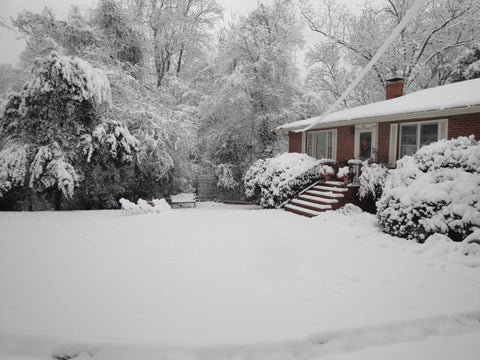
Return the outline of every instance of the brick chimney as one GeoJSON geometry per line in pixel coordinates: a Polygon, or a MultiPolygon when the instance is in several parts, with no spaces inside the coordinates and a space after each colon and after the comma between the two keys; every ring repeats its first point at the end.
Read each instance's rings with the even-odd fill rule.
{"type": "Polygon", "coordinates": [[[386,100],[387,100],[402,96],[403,94],[404,87],[404,83],[402,78],[394,78],[392,79],[386,80],[386,100]]]}

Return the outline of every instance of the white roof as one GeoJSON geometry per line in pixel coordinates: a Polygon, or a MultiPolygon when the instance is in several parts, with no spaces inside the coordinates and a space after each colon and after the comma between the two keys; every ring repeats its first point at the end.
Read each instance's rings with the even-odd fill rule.
{"type": "MultiPolygon", "coordinates": [[[[480,79],[475,79],[441,86],[419,91],[393,99],[378,102],[366,105],[360,106],[329,114],[314,127],[322,127],[323,124],[342,121],[348,121],[367,118],[372,118],[384,116],[445,110],[459,108],[471,107],[476,105],[480,105],[480,79]]],[[[277,130],[291,130],[304,128],[319,120],[321,116],[311,118],[286,124],[278,127],[277,130]]]]}

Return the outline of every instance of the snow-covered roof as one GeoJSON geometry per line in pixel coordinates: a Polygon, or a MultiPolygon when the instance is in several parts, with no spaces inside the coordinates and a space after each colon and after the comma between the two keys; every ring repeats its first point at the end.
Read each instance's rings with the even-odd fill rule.
{"type": "MultiPolygon", "coordinates": [[[[332,113],[328,115],[317,124],[314,128],[322,128],[324,124],[329,124],[335,122],[340,122],[404,114],[416,113],[420,113],[470,107],[480,104],[480,79],[474,79],[419,91],[396,98],[356,107],[332,113]]],[[[322,116],[311,118],[286,124],[278,127],[277,130],[294,130],[306,127],[318,121],[322,116]]]]}

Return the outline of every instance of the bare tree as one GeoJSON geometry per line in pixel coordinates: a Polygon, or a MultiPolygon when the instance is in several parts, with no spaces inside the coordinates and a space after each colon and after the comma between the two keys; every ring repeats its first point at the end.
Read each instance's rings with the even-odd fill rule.
{"type": "MultiPolygon", "coordinates": [[[[402,77],[405,81],[407,90],[424,88],[444,83],[447,79],[441,72],[445,64],[450,62],[480,35],[480,30],[477,25],[480,20],[480,4],[474,0],[433,0],[428,2],[422,11],[410,25],[402,31],[399,37],[384,56],[376,64],[373,69],[373,75],[366,82],[374,98],[365,98],[366,102],[378,100],[387,79],[391,77],[402,77]]],[[[366,1],[359,15],[353,15],[343,6],[338,4],[333,0],[324,0],[322,4],[315,8],[306,0],[301,0],[301,11],[311,30],[320,35],[319,40],[322,45],[316,46],[308,55],[311,64],[321,64],[326,71],[335,66],[332,62],[340,62],[348,65],[351,71],[364,66],[370,61],[391,31],[402,19],[411,5],[412,0],[386,0],[380,6],[366,1]],[[343,50],[340,59],[327,58],[325,53],[330,50],[332,45],[343,50]]],[[[335,92],[332,86],[338,82],[329,82],[324,88],[330,92],[335,92]]]]}

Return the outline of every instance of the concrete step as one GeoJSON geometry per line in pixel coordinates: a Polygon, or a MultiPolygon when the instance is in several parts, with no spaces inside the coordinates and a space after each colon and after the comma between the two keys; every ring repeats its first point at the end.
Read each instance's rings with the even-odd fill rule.
{"type": "Polygon", "coordinates": [[[290,204],[286,204],[284,208],[287,212],[288,211],[301,215],[309,217],[313,217],[319,215],[321,212],[308,209],[290,204]]]}
{"type": "MultiPolygon", "coordinates": [[[[313,199],[313,197],[317,198],[315,200],[323,203],[330,204],[335,204],[339,202],[339,200],[334,198],[331,198],[323,197],[317,194],[313,191],[307,191],[306,193],[301,196],[311,196],[313,199]]],[[[312,200],[311,197],[310,199],[306,199],[308,200],[312,200]]]]}
{"type": "Polygon", "coordinates": [[[345,183],[342,181],[328,181],[324,182],[324,184],[328,185],[337,186],[341,186],[339,187],[345,186],[345,183]]]}
{"type": "Polygon", "coordinates": [[[332,210],[332,206],[327,204],[320,204],[315,202],[307,201],[300,199],[295,199],[290,203],[296,206],[305,207],[311,210],[318,211],[332,210]]]}
{"type": "Polygon", "coordinates": [[[328,186],[321,185],[319,186],[315,186],[311,189],[322,191],[341,192],[348,192],[348,189],[344,187],[328,186]]]}
{"type": "Polygon", "coordinates": [[[311,195],[324,197],[331,198],[343,198],[345,194],[341,193],[337,193],[330,191],[322,191],[314,190],[310,190],[306,192],[305,193],[305,194],[310,193],[311,195]]]}

